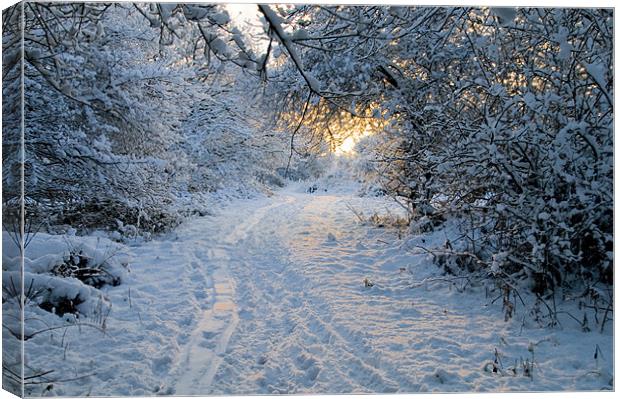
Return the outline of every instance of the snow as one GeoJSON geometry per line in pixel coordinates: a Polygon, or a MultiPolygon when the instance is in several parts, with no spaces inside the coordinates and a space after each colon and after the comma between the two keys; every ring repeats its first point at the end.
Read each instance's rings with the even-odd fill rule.
{"type": "Polygon", "coordinates": [[[224,25],[230,22],[230,18],[227,12],[225,11],[221,11],[221,12],[211,15],[211,17],[215,23],[220,25],[224,25]]]}
{"type": "MultiPolygon", "coordinates": [[[[444,229],[407,238],[397,229],[359,220],[352,208],[365,215],[402,216],[402,209],[385,197],[359,197],[353,194],[356,184],[333,186],[327,181],[312,195],[302,189],[307,183],[294,183],[270,197],[233,200],[212,215],[189,220],[168,235],[127,247],[102,238],[37,235],[29,247],[27,269],[38,265],[37,273],[43,273],[52,261],[51,254],[65,251],[55,246],[69,239],[85,248],[99,248],[99,256],[114,244],[131,265],[121,285],[97,289],[65,282],[77,292],[95,298],[98,290],[111,306],[104,333],[96,328],[69,328],[40,333],[24,343],[29,364],[38,369],[54,369],[54,379],[83,378],[54,385],[53,394],[76,396],[109,396],[169,394],[184,395],[303,393],[343,393],[608,390],[613,379],[612,328],[583,332],[582,325],[560,313],[561,328],[543,328],[534,320],[544,320],[545,308],[535,307],[535,300],[524,293],[525,306],[518,302],[514,317],[505,322],[501,301],[485,295],[486,287],[475,283],[463,287],[463,280],[442,276],[428,253],[418,247],[441,246],[448,237],[455,242],[456,228],[449,222],[444,229]],[[534,361],[532,377],[524,375],[523,367],[534,361]]],[[[32,314],[51,325],[70,324],[59,317],[32,306],[32,314]]],[[[581,315],[574,302],[558,303],[559,310],[581,315]]],[[[16,254],[5,244],[3,265],[16,254]]],[[[5,346],[11,337],[4,334],[5,346]]]]}
{"type": "Polygon", "coordinates": [[[198,21],[206,17],[209,12],[208,8],[194,5],[190,4],[183,5],[184,14],[188,20],[193,20],[198,21]]]}
{"type": "Polygon", "coordinates": [[[119,7],[91,4],[81,8],[30,3],[37,16],[25,37],[16,12],[6,22],[6,116],[5,202],[3,241],[3,385],[14,386],[22,348],[26,349],[27,396],[175,395],[612,390],[614,377],[612,280],[613,152],[613,13],[610,9],[448,8],[250,5],[256,26],[246,29],[220,5],[151,4],[119,7]],[[26,190],[27,231],[41,223],[38,234],[28,233],[25,257],[14,244],[22,188],[26,190]],[[23,130],[18,105],[24,102],[30,114],[23,130]],[[288,58],[269,62],[267,46],[288,58]],[[358,124],[346,112],[376,118],[358,124]],[[29,161],[20,162],[23,141],[29,161]],[[20,287],[25,288],[25,302],[18,301],[20,287]],[[398,204],[385,194],[402,195],[398,204]],[[69,25],[54,26],[59,17],[69,25]]]}
{"type": "Polygon", "coordinates": [[[309,34],[307,30],[303,29],[297,29],[293,34],[292,39],[293,41],[298,40],[303,40],[308,38],[309,36],[309,34]]]}
{"type": "Polygon", "coordinates": [[[502,26],[509,26],[513,23],[515,19],[518,11],[514,8],[508,7],[494,7],[490,9],[499,19],[502,26]]]}
{"type": "Polygon", "coordinates": [[[226,57],[230,56],[230,52],[227,45],[226,44],[223,40],[219,38],[215,38],[214,40],[209,43],[210,48],[217,54],[220,54],[226,56],[226,57]]]}
{"type": "Polygon", "coordinates": [[[585,66],[588,73],[594,80],[598,84],[601,89],[606,89],[606,83],[605,74],[607,69],[605,65],[601,63],[594,62],[592,63],[586,63],[585,66]]]}
{"type": "Polygon", "coordinates": [[[568,41],[568,37],[569,31],[566,27],[561,27],[555,37],[556,41],[558,41],[560,50],[558,55],[561,60],[566,60],[570,58],[571,53],[572,49],[572,45],[568,41]]]}

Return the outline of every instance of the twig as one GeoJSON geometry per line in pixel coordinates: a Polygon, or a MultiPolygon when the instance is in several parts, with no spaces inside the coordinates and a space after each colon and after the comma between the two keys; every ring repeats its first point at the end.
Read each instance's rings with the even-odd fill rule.
{"type": "Polygon", "coordinates": [[[601,324],[601,327],[600,332],[603,333],[606,322],[608,318],[608,313],[611,311],[612,303],[610,302],[607,307],[604,314],[603,320],[601,324]]]}
{"type": "Polygon", "coordinates": [[[345,202],[345,206],[350,210],[353,212],[360,222],[360,223],[364,224],[366,221],[361,213],[357,212],[349,203],[345,202]]]}

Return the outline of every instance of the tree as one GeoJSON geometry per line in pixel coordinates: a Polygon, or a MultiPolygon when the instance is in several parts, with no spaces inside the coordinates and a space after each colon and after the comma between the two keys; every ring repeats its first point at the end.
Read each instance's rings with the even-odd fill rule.
{"type": "MultiPolygon", "coordinates": [[[[211,94],[207,81],[226,63],[234,63],[259,75],[258,61],[238,30],[230,25],[228,14],[218,5],[47,3],[26,3],[23,8],[24,26],[24,51],[21,55],[21,8],[6,14],[3,23],[5,57],[3,61],[4,76],[14,76],[13,84],[18,86],[22,59],[24,63],[24,137],[27,219],[37,223],[70,224],[77,228],[107,227],[122,228],[128,225],[147,232],[161,231],[177,224],[178,216],[173,208],[174,193],[181,177],[175,170],[183,168],[188,159],[181,149],[186,138],[182,129],[196,102],[211,94]]],[[[17,182],[21,164],[5,165],[6,179],[17,182]]],[[[17,153],[21,148],[19,135],[15,133],[16,140],[4,140],[5,151],[17,153]]],[[[6,201],[19,201],[20,189],[16,185],[12,196],[5,196],[6,201]]],[[[19,89],[11,104],[20,105],[19,89]]],[[[18,133],[20,125],[16,119],[10,126],[18,133]]]]}
{"type": "MultiPolygon", "coordinates": [[[[463,250],[473,256],[462,264],[508,279],[528,277],[528,281],[542,281],[542,291],[558,285],[571,286],[611,281],[612,215],[613,124],[612,12],[602,9],[530,9],[359,7],[293,7],[279,10],[280,16],[267,6],[260,6],[275,35],[292,58],[288,72],[299,76],[286,96],[296,99],[298,109],[303,109],[304,91],[354,116],[374,107],[373,113],[390,121],[386,141],[393,142],[378,154],[384,170],[384,188],[407,201],[419,228],[431,228],[448,216],[460,217],[466,238],[463,250]]],[[[306,111],[295,114],[303,119],[306,111]]]]}

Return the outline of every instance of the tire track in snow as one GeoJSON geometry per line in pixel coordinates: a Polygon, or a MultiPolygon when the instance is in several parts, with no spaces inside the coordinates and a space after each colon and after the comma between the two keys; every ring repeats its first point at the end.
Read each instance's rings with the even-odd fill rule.
{"type": "MultiPolygon", "coordinates": [[[[244,220],[238,220],[238,216],[227,222],[232,223],[238,222],[235,228],[223,239],[221,244],[208,249],[206,253],[204,247],[195,251],[194,256],[202,263],[203,267],[209,269],[211,281],[207,281],[206,286],[214,291],[214,299],[209,308],[204,311],[193,330],[187,345],[183,348],[180,358],[180,363],[176,371],[175,394],[182,395],[203,394],[209,391],[214,377],[221,363],[231,337],[236,328],[239,321],[235,299],[235,282],[230,276],[229,268],[231,262],[238,262],[238,259],[231,259],[229,252],[233,252],[237,244],[247,237],[248,233],[264,216],[267,212],[274,208],[294,201],[293,197],[284,197],[282,203],[277,202],[258,209],[244,220]]],[[[212,244],[207,242],[195,243],[195,246],[206,245],[212,244]]],[[[231,217],[226,214],[219,218],[231,217]]]]}
{"type": "Polygon", "coordinates": [[[226,256],[220,256],[226,252],[211,251],[209,258],[212,263],[219,265],[214,268],[213,281],[214,300],[209,308],[202,314],[193,331],[187,344],[183,349],[181,357],[182,365],[180,369],[180,375],[175,385],[175,393],[180,395],[197,394],[208,389],[221,361],[221,356],[225,351],[229,340],[238,322],[234,301],[234,283],[229,277],[226,269],[218,266],[225,265],[228,260],[226,256]]]}

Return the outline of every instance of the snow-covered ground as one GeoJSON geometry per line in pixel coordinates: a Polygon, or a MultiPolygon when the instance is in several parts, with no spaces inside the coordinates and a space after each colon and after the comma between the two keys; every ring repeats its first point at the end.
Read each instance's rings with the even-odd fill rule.
{"type": "MultiPolygon", "coordinates": [[[[351,209],[359,213],[397,216],[401,209],[388,198],[360,198],[343,190],[307,192],[308,184],[294,184],[270,197],[233,201],[216,214],[187,221],[168,236],[115,250],[129,266],[120,285],[102,287],[105,301],[111,305],[104,332],[87,328],[58,329],[37,335],[25,342],[27,362],[36,369],[55,371],[47,376],[56,381],[51,389],[36,385],[30,395],[108,396],[169,394],[184,395],[297,393],[334,393],[447,391],[552,391],[613,389],[613,328],[610,322],[602,334],[594,327],[588,332],[566,314],[560,313],[561,328],[540,328],[529,314],[533,302],[517,303],[516,315],[505,322],[501,303],[482,286],[454,284],[432,278],[440,273],[427,254],[415,250],[416,245],[433,246],[444,242],[450,229],[407,239],[399,230],[361,222],[351,209]],[[533,360],[534,367],[528,377],[522,368],[533,360]]],[[[36,265],[37,245],[51,236],[41,235],[31,243],[28,262],[36,265]]],[[[560,308],[580,318],[584,315],[573,302],[560,308]]],[[[63,324],[60,317],[40,311],[45,323],[63,324]]]]}

